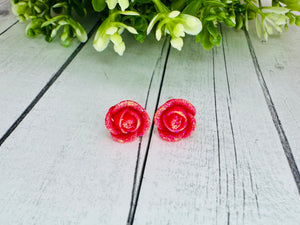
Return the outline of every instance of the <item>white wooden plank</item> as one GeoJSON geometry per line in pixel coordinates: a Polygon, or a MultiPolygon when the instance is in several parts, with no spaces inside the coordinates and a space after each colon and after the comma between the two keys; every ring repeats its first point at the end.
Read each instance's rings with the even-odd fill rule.
{"type": "Polygon", "coordinates": [[[194,104],[198,112],[196,116],[198,125],[194,134],[189,138],[177,143],[168,143],[161,140],[156,131],[153,136],[148,157],[134,224],[142,225],[159,224],[260,224],[287,224],[298,225],[300,220],[300,208],[299,195],[295,182],[288,164],[258,81],[248,48],[244,33],[225,29],[224,54],[221,47],[214,50],[214,54],[205,51],[191,39],[187,38],[183,52],[171,51],[161,97],[160,105],[170,98],[185,98],[194,104]]]}
{"type": "Polygon", "coordinates": [[[4,32],[6,29],[18,21],[17,17],[12,13],[11,6],[11,1],[9,0],[0,0],[0,34],[4,32]]]}
{"type": "MultiPolygon", "coordinates": [[[[142,44],[137,43],[132,37],[125,39],[127,47],[124,57],[120,57],[114,52],[111,47],[102,53],[96,52],[91,46],[91,42],[88,43],[35,107],[1,147],[0,156],[0,224],[35,224],[39,225],[68,224],[104,224],[117,225],[126,223],[131,200],[132,187],[136,164],[139,144],[139,140],[132,143],[124,144],[117,143],[112,140],[104,125],[104,118],[109,107],[125,99],[132,99],[143,105],[148,97],[148,105],[147,110],[152,118],[158,89],[163,68],[163,61],[166,56],[166,47],[161,54],[162,42],[156,43],[151,39],[142,44]]],[[[139,155],[144,158],[145,149],[141,149],[139,155]]],[[[143,136],[146,143],[149,134],[143,136]]]]}
{"type": "Polygon", "coordinates": [[[289,31],[281,34],[283,35],[273,36],[266,42],[261,42],[251,28],[250,32],[250,36],[260,67],[262,73],[267,85],[284,130],[299,168],[300,164],[300,100],[299,102],[300,94],[300,65],[299,61],[300,39],[300,27],[289,27],[289,31]],[[268,49],[268,51],[264,51],[264,49],[268,49]]]}
{"type": "MultiPolygon", "coordinates": [[[[66,48],[60,45],[58,37],[53,43],[47,43],[42,36],[32,39],[27,37],[24,32],[25,28],[24,24],[18,23],[9,30],[0,36],[0,60],[1,64],[0,69],[0,116],[0,138],[21,114],[39,92],[55,73],[64,63],[72,53],[79,45],[79,41],[75,40],[70,47],[66,48]]],[[[82,21],[84,22],[87,32],[91,30],[97,20],[97,16],[93,16],[82,21]]]]}

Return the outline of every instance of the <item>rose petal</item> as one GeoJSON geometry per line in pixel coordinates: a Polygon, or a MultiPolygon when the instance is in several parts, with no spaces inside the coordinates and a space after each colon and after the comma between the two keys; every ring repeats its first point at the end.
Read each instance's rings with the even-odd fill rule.
{"type": "Polygon", "coordinates": [[[144,111],[145,111],[138,103],[130,100],[125,100],[123,101],[119,102],[121,103],[116,104],[114,110],[113,109],[112,114],[114,114],[121,109],[124,108],[130,107],[136,110],[141,113],[144,111]]]}
{"type": "Polygon", "coordinates": [[[121,109],[116,113],[112,116],[112,120],[114,125],[115,123],[116,128],[117,126],[120,131],[120,133],[125,133],[126,135],[127,131],[122,127],[123,118],[124,114],[128,111],[127,110],[126,108],[123,108],[121,109]]]}
{"type": "Polygon", "coordinates": [[[191,103],[186,100],[182,99],[171,99],[161,106],[156,112],[154,118],[155,125],[158,127],[158,131],[161,138],[167,141],[172,141],[170,142],[178,141],[182,138],[190,136],[195,129],[196,125],[196,121],[194,117],[196,113],[196,109],[191,103]]]}
{"type": "Polygon", "coordinates": [[[171,110],[166,110],[169,112],[164,113],[162,117],[163,122],[165,126],[169,131],[174,132],[180,132],[186,128],[187,126],[187,119],[186,112],[180,107],[173,107],[173,109],[171,110]]]}
{"type": "Polygon", "coordinates": [[[174,107],[178,106],[182,107],[183,110],[188,112],[194,115],[196,114],[196,110],[194,106],[191,103],[184,99],[172,99],[168,101],[161,106],[159,108],[156,112],[154,117],[154,121],[157,127],[159,128],[164,126],[161,120],[162,119],[162,115],[165,111],[169,112],[169,107],[171,111],[173,109],[170,107],[174,107]]]}
{"type": "Polygon", "coordinates": [[[129,142],[134,140],[137,136],[141,136],[149,129],[150,125],[150,120],[149,116],[144,108],[137,103],[130,100],[126,100],[121,102],[110,108],[106,116],[105,120],[105,124],[107,128],[111,133],[114,140],[120,142],[129,142]]]}
{"type": "Polygon", "coordinates": [[[191,114],[188,113],[187,115],[188,117],[188,125],[185,131],[185,135],[182,137],[185,138],[191,135],[195,129],[196,127],[196,121],[195,117],[191,114]]]}
{"type": "Polygon", "coordinates": [[[165,110],[166,111],[162,114],[168,114],[172,112],[177,111],[180,113],[185,114],[189,113],[189,111],[185,109],[185,108],[181,106],[178,106],[174,105],[176,106],[171,106],[165,110]]]}
{"type": "Polygon", "coordinates": [[[163,105],[159,107],[154,116],[154,121],[155,125],[159,128],[163,128],[164,126],[162,119],[162,114],[168,109],[168,105],[166,103],[164,104],[163,105]]]}
{"type": "Polygon", "coordinates": [[[181,140],[185,134],[185,130],[181,132],[177,133],[173,132],[168,131],[170,130],[162,129],[158,129],[158,132],[161,138],[164,140],[171,142],[175,142],[181,140]]]}
{"type": "Polygon", "coordinates": [[[150,128],[151,122],[150,118],[147,112],[145,110],[142,114],[142,123],[138,131],[137,130],[137,135],[139,136],[143,136],[148,130],[150,128]]]}
{"type": "Polygon", "coordinates": [[[137,112],[142,118],[142,123],[139,130],[137,131],[137,135],[140,136],[144,135],[144,134],[150,127],[151,121],[150,123],[150,118],[148,114],[144,108],[136,102],[129,100],[125,100],[116,105],[116,106],[113,111],[113,113],[115,113],[119,110],[124,107],[129,107],[137,112]]]}
{"type": "Polygon", "coordinates": [[[161,138],[164,140],[171,142],[175,142],[180,140],[183,138],[189,137],[193,132],[195,129],[196,125],[196,121],[193,115],[189,113],[188,114],[188,120],[186,129],[180,132],[172,132],[166,129],[158,129],[158,132],[161,138]]]}
{"type": "Polygon", "coordinates": [[[117,128],[112,120],[112,116],[111,112],[113,111],[115,106],[112,106],[107,113],[105,119],[105,124],[106,128],[110,131],[109,132],[116,135],[121,134],[121,131],[117,128]]]}
{"type": "Polygon", "coordinates": [[[141,124],[141,120],[142,120],[140,116],[133,110],[129,108],[127,108],[122,115],[120,119],[119,125],[122,132],[127,133],[131,132],[135,132],[140,128],[141,124]]]}
{"type": "Polygon", "coordinates": [[[184,99],[172,99],[168,101],[164,104],[166,104],[170,107],[175,106],[180,106],[184,108],[186,110],[193,115],[197,114],[196,113],[196,110],[194,106],[191,103],[184,99]]]}
{"type": "Polygon", "coordinates": [[[122,134],[117,135],[111,134],[112,138],[116,141],[120,143],[132,142],[133,141],[137,138],[137,134],[135,131],[134,133],[122,134]]]}

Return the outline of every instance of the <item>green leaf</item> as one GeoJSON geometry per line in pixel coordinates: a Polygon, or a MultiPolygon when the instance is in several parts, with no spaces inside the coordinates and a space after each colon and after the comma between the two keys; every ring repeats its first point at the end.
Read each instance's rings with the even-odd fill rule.
{"type": "Polygon", "coordinates": [[[211,44],[210,37],[210,35],[206,27],[204,27],[202,31],[196,36],[196,40],[197,42],[201,42],[202,45],[204,49],[209,50],[214,46],[212,42],[211,44]]]}
{"type": "MultiPolygon", "coordinates": [[[[235,28],[238,30],[242,28],[243,26],[243,18],[239,13],[237,16],[237,20],[236,18],[237,22],[235,28]]],[[[247,18],[247,14],[245,18],[246,20],[247,18]]]]}
{"type": "Polygon", "coordinates": [[[61,16],[57,16],[50,19],[45,22],[40,26],[43,27],[47,26],[51,24],[55,25],[59,20],[62,20],[66,18],[66,16],[64,15],[59,15],[61,16]]]}
{"type": "Polygon", "coordinates": [[[217,19],[217,15],[210,15],[204,18],[206,19],[204,20],[209,21],[213,21],[217,19]]]}
{"type": "Polygon", "coordinates": [[[44,21],[42,20],[44,19],[39,18],[32,20],[26,27],[26,32],[27,36],[32,37],[38,36],[37,35],[42,33],[42,30],[41,25],[44,21]]]}
{"type": "Polygon", "coordinates": [[[226,7],[226,4],[225,4],[221,2],[217,1],[205,0],[207,1],[203,1],[204,5],[208,5],[214,7],[226,7]]]}
{"type": "Polygon", "coordinates": [[[171,10],[179,10],[181,11],[184,7],[185,6],[187,1],[185,0],[175,0],[177,1],[173,1],[171,4],[171,10]]]}
{"type": "Polygon", "coordinates": [[[135,35],[135,39],[141,43],[143,43],[146,37],[146,34],[141,34],[139,33],[135,35]]]}
{"type": "Polygon", "coordinates": [[[220,45],[222,38],[222,37],[220,34],[216,37],[210,36],[209,39],[212,44],[218,46],[220,45]]]}
{"type": "Polygon", "coordinates": [[[288,31],[288,25],[286,23],[284,27],[285,31],[288,31]]]}
{"type": "Polygon", "coordinates": [[[208,22],[207,29],[211,36],[213,36],[213,38],[217,38],[219,35],[218,29],[214,26],[214,24],[210,22],[209,24],[208,22]]]}
{"type": "Polygon", "coordinates": [[[289,9],[282,7],[264,7],[263,10],[263,12],[268,13],[284,14],[290,11],[289,9]]]}
{"type": "Polygon", "coordinates": [[[104,10],[106,7],[106,5],[105,0],[92,0],[92,4],[94,9],[96,12],[100,12],[104,10]]]}
{"type": "Polygon", "coordinates": [[[300,26],[300,17],[299,16],[295,18],[295,24],[298,26],[300,26]]]}
{"type": "Polygon", "coordinates": [[[299,0],[280,0],[280,2],[284,3],[286,6],[286,8],[291,9],[293,11],[300,11],[300,7],[299,0]]]}
{"type": "MultiPolygon", "coordinates": [[[[97,11],[97,15],[102,22],[101,26],[110,23],[111,29],[97,31],[96,36],[101,34],[105,39],[101,46],[97,41],[98,50],[104,46],[105,48],[110,40],[110,36],[114,34],[119,35],[124,28],[133,34],[136,40],[143,42],[153,27],[157,25],[156,32],[156,36],[158,40],[164,35],[168,33],[173,37],[173,45],[180,47],[181,38],[185,32],[188,35],[196,35],[196,41],[201,43],[204,48],[208,50],[221,43],[222,37],[218,29],[221,23],[238,30],[241,29],[248,29],[248,21],[255,20],[256,24],[257,35],[261,38],[266,40],[269,34],[276,34],[294,24],[300,27],[300,0],[272,0],[272,6],[261,6],[261,3],[256,0],[147,0],[11,0],[12,4],[12,11],[18,16],[20,21],[28,21],[26,28],[27,35],[33,37],[39,34],[45,35],[46,41],[52,41],[55,37],[59,35],[63,46],[69,46],[74,38],[78,38],[79,41],[84,42],[87,40],[87,34],[77,18],[88,14],[92,17],[97,11]],[[112,29],[117,29],[119,33],[112,33],[112,29]],[[194,27],[200,28],[199,30],[194,32],[194,27]],[[113,9],[109,9],[109,6],[117,6],[113,9]],[[188,18],[193,16],[193,20],[188,18]],[[128,11],[125,11],[128,5],[128,11]]],[[[117,51],[123,53],[125,47],[124,43],[119,46],[117,51]]]]}
{"type": "Polygon", "coordinates": [[[71,18],[69,18],[67,19],[69,26],[70,24],[73,29],[76,35],[79,40],[79,41],[84,42],[86,42],[88,37],[87,38],[87,34],[83,27],[82,27],[80,23],[75,20],[71,18]]]}
{"type": "Polygon", "coordinates": [[[59,2],[61,3],[56,3],[56,4],[51,7],[53,8],[65,8],[65,10],[68,6],[69,5],[65,2],[59,2]]]}
{"type": "Polygon", "coordinates": [[[295,24],[295,17],[291,15],[287,16],[289,17],[289,24],[291,25],[295,24]]]}
{"type": "Polygon", "coordinates": [[[61,36],[61,44],[65,47],[67,47],[71,45],[72,39],[72,33],[70,28],[71,27],[67,25],[66,27],[65,25],[63,32],[61,36]]]}
{"type": "Polygon", "coordinates": [[[84,17],[87,15],[87,12],[83,5],[80,1],[76,0],[72,0],[73,5],[72,3],[72,5],[74,8],[76,12],[79,16],[84,17]]]}
{"type": "Polygon", "coordinates": [[[183,11],[183,13],[188,14],[195,16],[198,14],[201,6],[202,2],[198,0],[195,0],[193,1],[186,6],[183,11]]]}
{"type": "Polygon", "coordinates": [[[257,15],[255,22],[256,20],[256,29],[258,37],[261,38],[262,34],[261,26],[259,16],[257,15]]]}
{"type": "Polygon", "coordinates": [[[235,27],[236,23],[235,25],[235,20],[233,20],[230,18],[225,18],[224,21],[225,24],[230,27],[235,27]]]}

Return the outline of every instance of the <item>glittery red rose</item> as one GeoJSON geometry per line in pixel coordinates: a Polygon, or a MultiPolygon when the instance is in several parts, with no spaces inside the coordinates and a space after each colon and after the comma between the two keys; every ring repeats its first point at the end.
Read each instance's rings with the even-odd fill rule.
{"type": "Polygon", "coordinates": [[[132,141],[139,136],[141,136],[149,129],[150,125],[150,119],[147,113],[144,108],[137,103],[133,101],[129,100],[125,100],[115,105],[110,108],[106,115],[105,122],[106,127],[110,132],[114,140],[121,143],[128,142],[132,141]]]}
{"type": "Polygon", "coordinates": [[[190,136],[195,129],[196,125],[196,121],[194,117],[196,113],[195,107],[189,102],[183,99],[171,99],[161,106],[156,112],[154,118],[155,125],[158,127],[158,131],[161,138],[167,141],[173,142],[178,141],[183,138],[190,136]]]}

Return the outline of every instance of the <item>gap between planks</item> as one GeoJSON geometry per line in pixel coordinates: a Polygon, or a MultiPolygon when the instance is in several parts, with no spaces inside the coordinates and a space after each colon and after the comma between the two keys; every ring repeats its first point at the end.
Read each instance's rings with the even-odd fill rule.
{"type": "Polygon", "coordinates": [[[16,16],[12,13],[11,4],[10,0],[5,0],[1,2],[0,3],[0,36],[5,33],[16,24],[19,22],[16,16]]]}
{"type": "MultiPolygon", "coordinates": [[[[154,121],[153,119],[151,124],[150,131],[150,135],[148,140],[145,154],[142,165],[141,172],[139,179],[137,180],[138,165],[140,160],[140,154],[141,144],[143,139],[141,137],[140,140],[138,150],[136,168],[134,176],[134,181],[133,186],[131,203],[129,211],[129,213],[127,221],[127,225],[131,225],[134,223],[134,219],[138,203],[140,193],[147,161],[149,151],[151,143],[153,133],[154,129],[154,121]]],[[[170,44],[170,38],[166,38],[161,53],[161,55],[157,62],[158,63],[162,56],[165,48],[167,47],[167,53],[164,62],[163,70],[157,97],[155,109],[154,111],[157,111],[159,104],[161,93],[162,88],[163,86],[165,74],[169,57],[171,45],[170,44]]],[[[154,71],[150,82],[146,100],[145,104],[145,108],[147,107],[149,94],[152,82],[153,76],[156,72],[154,71]]]]}
{"type": "Polygon", "coordinates": [[[47,91],[55,82],[57,79],[73,60],[85,45],[90,38],[97,29],[100,24],[101,20],[98,20],[91,30],[88,34],[88,39],[85,43],[80,43],[78,46],[67,59],[59,69],[46,84],[32,101],[18,118],[9,128],[0,139],[0,147],[11,134],[18,126],[22,121],[34,107],[39,101],[47,91]]]}
{"type": "MultiPolygon", "coordinates": [[[[136,165],[134,175],[132,192],[130,206],[129,213],[127,221],[127,224],[132,223],[134,215],[133,217],[135,210],[134,208],[137,206],[137,190],[136,192],[137,185],[140,160],[141,149],[142,145],[143,137],[140,137],[139,142],[138,148],[137,155],[136,165]]],[[[147,110],[149,96],[152,85],[153,79],[155,75],[160,62],[162,61],[165,49],[166,48],[167,38],[164,41],[164,42],[163,46],[161,50],[160,57],[157,59],[154,70],[153,70],[149,84],[149,85],[145,102],[144,108],[147,110]]],[[[164,65],[166,62],[166,58],[164,61],[164,65]]]]}
{"type": "Polygon", "coordinates": [[[290,168],[294,178],[299,193],[300,195],[300,174],[296,163],[294,158],[293,153],[286,135],[283,127],[279,118],[276,108],[274,104],[270,93],[262,72],[257,58],[255,52],[251,39],[247,30],[244,30],[244,31],[247,41],[249,49],[259,83],[261,87],[270,113],[281,143],[290,168]]]}
{"type": "Polygon", "coordinates": [[[0,36],[7,32],[9,30],[15,25],[19,22],[18,20],[16,21],[12,24],[9,26],[4,30],[0,33],[0,36]]]}
{"type": "MultiPolygon", "coordinates": [[[[226,51],[222,52],[222,48],[215,49],[215,85],[212,74],[212,59],[208,60],[207,71],[210,87],[212,92],[210,96],[210,114],[214,114],[214,89],[217,89],[217,103],[218,123],[221,149],[226,151],[221,151],[222,183],[222,196],[218,197],[219,191],[218,163],[217,140],[216,134],[211,141],[215,154],[211,154],[215,171],[211,171],[214,186],[201,192],[201,188],[209,187],[208,183],[199,184],[198,180],[194,180],[198,174],[204,175],[207,173],[195,172],[189,172],[188,175],[193,175],[188,182],[177,188],[178,182],[184,173],[179,176],[176,172],[186,169],[186,161],[176,156],[171,160],[169,165],[161,164],[165,161],[160,159],[160,144],[154,142],[155,134],[152,138],[151,148],[149,152],[137,212],[135,218],[135,224],[165,224],[169,223],[174,224],[190,221],[201,220],[202,211],[210,212],[202,217],[211,219],[208,224],[225,223],[229,224],[234,223],[238,224],[257,221],[275,221],[274,217],[267,212],[271,197],[277,194],[276,190],[270,194],[263,192],[274,187],[264,180],[264,175],[261,175],[260,163],[250,164],[251,160],[261,158],[260,153],[256,147],[263,148],[265,144],[276,148],[276,153],[280,154],[282,165],[285,169],[281,179],[288,175],[291,188],[295,190],[296,198],[298,193],[294,186],[294,179],[290,177],[290,171],[282,154],[282,148],[265,102],[256,78],[252,60],[244,34],[240,32],[239,36],[243,45],[243,59],[247,59],[247,63],[243,64],[243,72],[247,72],[249,66],[252,70],[246,75],[251,75],[250,81],[255,89],[251,92],[246,91],[246,96],[240,96],[239,83],[234,80],[237,71],[234,66],[241,60],[230,46],[235,46],[233,41],[223,39],[226,51]],[[268,119],[268,129],[264,129],[265,135],[272,131],[272,136],[266,135],[258,146],[255,138],[260,136],[256,134],[256,129],[260,127],[260,123],[255,124],[250,131],[255,137],[250,137],[245,141],[242,137],[249,132],[247,125],[251,125],[251,121],[241,125],[246,125],[242,131],[239,123],[244,121],[244,109],[251,109],[244,100],[253,98],[253,94],[259,98],[260,107],[252,113],[264,113],[264,117],[268,119]],[[181,201],[176,195],[168,195],[170,187],[176,189],[176,193],[181,193],[186,197],[191,190],[199,194],[199,202],[192,200],[196,196],[191,194],[190,198],[181,201]],[[224,70],[225,61],[228,67],[230,77],[233,108],[230,100],[226,74],[224,70]],[[204,194],[210,192],[210,200],[215,199],[216,203],[207,204],[203,199],[204,195],[200,197],[200,193],[204,194]],[[179,212],[184,210],[182,206],[187,206],[186,218],[180,216],[179,212]],[[235,171],[237,158],[242,162],[238,165],[239,170],[235,171]],[[169,175],[170,181],[158,179],[169,175]],[[179,166],[170,170],[165,168],[171,165],[179,166]],[[252,156],[250,151],[253,147],[256,154],[252,156]],[[163,190],[159,189],[165,186],[169,183],[173,183],[163,190]],[[238,155],[234,152],[236,147],[240,151],[238,155]],[[249,149],[247,141],[252,141],[249,149]],[[272,142],[272,138],[276,142],[275,146],[272,142]],[[237,147],[233,145],[237,140],[237,147]],[[194,207],[199,211],[192,211],[194,207]],[[182,163],[182,168],[177,164],[182,163]],[[241,108],[244,104],[247,108],[241,108]],[[178,177],[170,177],[176,174],[178,177]],[[232,161],[229,166],[228,160],[232,161]],[[237,175],[240,169],[241,174],[237,175]],[[219,63],[225,59],[224,63],[219,63]],[[230,44],[226,45],[227,40],[230,44]]],[[[166,83],[179,68],[169,71],[171,63],[177,64],[171,52],[168,64],[161,98],[171,95],[167,92],[175,87],[166,83]]],[[[271,177],[271,181],[282,190],[281,180],[276,177],[271,177]]],[[[214,116],[210,116],[211,127],[217,130],[214,116]]],[[[266,170],[277,168],[276,164],[272,163],[266,170]]],[[[256,106],[256,101],[251,101],[252,106],[256,106]]],[[[211,58],[211,54],[205,54],[206,58],[211,58]]],[[[172,148],[169,148],[170,152],[165,153],[168,158],[172,148]]],[[[187,56],[195,56],[186,51],[187,56]]],[[[272,171],[268,171],[268,177],[272,175],[272,171]]],[[[257,122],[264,122],[260,117],[257,122]]],[[[288,208],[279,204],[282,209],[288,208]]],[[[202,164],[208,165],[207,160],[202,164]]],[[[196,144],[201,146],[202,141],[196,144]]],[[[264,154],[267,159],[269,154],[264,154]]],[[[192,165],[191,171],[195,169],[192,165]]],[[[199,156],[198,160],[203,158],[199,156]]],[[[272,148],[268,149],[272,152],[272,148]]]]}

